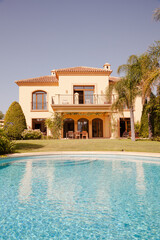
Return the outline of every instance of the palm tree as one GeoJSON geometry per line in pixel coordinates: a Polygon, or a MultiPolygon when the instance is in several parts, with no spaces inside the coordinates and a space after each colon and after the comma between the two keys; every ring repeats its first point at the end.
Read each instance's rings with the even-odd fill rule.
{"type": "Polygon", "coordinates": [[[117,94],[117,98],[116,99],[112,105],[112,109],[118,110],[122,112],[125,104],[130,111],[131,133],[131,138],[134,142],[135,140],[134,117],[134,110],[135,100],[138,95],[140,95],[141,91],[139,85],[141,77],[141,72],[140,65],[138,60],[138,56],[133,55],[131,56],[130,56],[126,64],[119,66],[118,71],[117,69],[118,74],[123,73],[124,73],[124,77],[121,77],[120,81],[111,86],[107,89],[107,97],[110,98],[113,90],[115,90],[117,94]]]}
{"type": "Polygon", "coordinates": [[[156,8],[154,11],[153,15],[153,19],[156,21],[160,21],[160,8],[156,8]]]}

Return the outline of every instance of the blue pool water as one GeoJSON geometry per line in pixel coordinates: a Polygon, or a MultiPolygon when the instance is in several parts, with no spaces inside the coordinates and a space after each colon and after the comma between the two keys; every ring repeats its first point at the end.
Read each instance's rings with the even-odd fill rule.
{"type": "Polygon", "coordinates": [[[64,240],[69,239],[108,239],[120,240],[129,239],[144,239],[148,240],[155,239],[160,239],[160,161],[155,158],[147,158],[117,155],[113,156],[106,155],[92,156],[53,156],[43,156],[9,159],[0,162],[0,239],[29,239],[27,240],[36,239],[60,239],[64,240]]]}

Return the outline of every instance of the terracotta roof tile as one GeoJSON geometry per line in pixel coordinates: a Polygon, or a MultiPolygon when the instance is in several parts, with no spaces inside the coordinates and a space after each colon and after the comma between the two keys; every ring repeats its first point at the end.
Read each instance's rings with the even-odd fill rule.
{"type": "Polygon", "coordinates": [[[33,83],[37,82],[42,83],[54,83],[58,82],[58,78],[57,80],[56,76],[48,75],[50,76],[44,76],[32,78],[26,79],[24,79],[16,81],[14,82],[18,84],[19,83],[33,83]]]}
{"type": "Polygon", "coordinates": [[[112,82],[116,82],[120,80],[120,77],[109,76],[109,81],[112,82]]]}
{"type": "Polygon", "coordinates": [[[104,72],[104,73],[108,72],[112,72],[113,71],[109,70],[98,68],[89,67],[79,66],[80,67],[76,67],[66,68],[54,70],[54,71],[58,73],[61,72],[104,72]]]}

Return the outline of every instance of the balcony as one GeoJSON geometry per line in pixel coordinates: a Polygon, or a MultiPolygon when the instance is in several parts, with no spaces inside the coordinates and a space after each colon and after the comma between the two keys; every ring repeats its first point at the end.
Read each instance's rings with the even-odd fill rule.
{"type": "Polygon", "coordinates": [[[54,111],[62,112],[72,111],[77,112],[81,111],[86,112],[90,111],[88,112],[94,111],[99,112],[110,111],[111,109],[111,101],[107,101],[106,96],[107,95],[101,94],[88,94],[83,96],[78,94],[79,93],[76,93],[72,95],[68,94],[57,94],[53,96],[52,97],[52,107],[54,111]]]}

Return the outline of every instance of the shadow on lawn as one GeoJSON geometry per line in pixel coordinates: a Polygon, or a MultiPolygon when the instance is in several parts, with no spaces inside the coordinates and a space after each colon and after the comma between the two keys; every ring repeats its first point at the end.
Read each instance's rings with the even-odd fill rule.
{"type": "Polygon", "coordinates": [[[15,152],[19,150],[26,150],[39,149],[45,147],[43,145],[39,144],[25,143],[16,143],[15,146],[15,152]]]}

